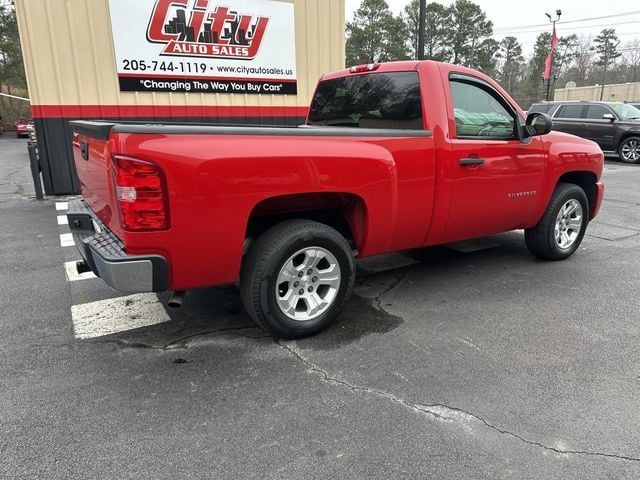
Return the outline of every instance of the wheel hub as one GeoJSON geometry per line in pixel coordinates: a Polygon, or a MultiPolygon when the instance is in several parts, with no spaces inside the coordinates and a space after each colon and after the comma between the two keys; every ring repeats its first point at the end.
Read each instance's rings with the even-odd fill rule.
{"type": "Polygon", "coordinates": [[[282,313],[293,320],[302,321],[310,321],[325,313],[332,305],[336,297],[341,281],[341,273],[337,259],[331,252],[321,247],[307,247],[295,253],[286,260],[279,271],[276,283],[276,294],[277,304],[282,313]]]}
{"type": "Polygon", "coordinates": [[[624,160],[636,162],[640,159],[640,143],[635,140],[630,140],[623,145],[622,150],[622,155],[624,160]]]}
{"type": "Polygon", "coordinates": [[[576,241],[582,228],[583,220],[583,211],[581,203],[574,199],[569,199],[559,210],[556,220],[554,231],[554,239],[559,248],[564,249],[570,248],[576,241]]]}

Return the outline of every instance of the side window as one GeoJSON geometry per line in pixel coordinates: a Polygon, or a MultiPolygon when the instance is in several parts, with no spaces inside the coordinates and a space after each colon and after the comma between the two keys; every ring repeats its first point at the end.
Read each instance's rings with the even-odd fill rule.
{"type": "Polygon", "coordinates": [[[609,114],[613,113],[605,107],[601,105],[589,105],[587,111],[586,118],[591,119],[604,120],[603,117],[604,114],[609,114]]]}
{"type": "Polygon", "coordinates": [[[560,107],[555,117],[557,118],[576,119],[581,118],[582,113],[584,106],[582,105],[565,105],[560,107]]]}
{"type": "Polygon", "coordinates": [[[515,118],[514,113],[506,109],[491,93],[480,86],[465,82],[455,80],[451,80],[450,84],[453,103],[457,138],[483,138],[506,139],[515,138],[515,118]]]}

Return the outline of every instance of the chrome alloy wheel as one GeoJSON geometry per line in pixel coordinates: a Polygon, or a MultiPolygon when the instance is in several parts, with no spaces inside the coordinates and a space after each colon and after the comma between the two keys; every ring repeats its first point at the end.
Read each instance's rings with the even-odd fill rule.
{"type": "Polygon", "coordinates": [[[625,161],[630,162],[636,162],[640,161],[640,141],[633,139],[624,143],[621,149],[621,155],[625,161]]]}
{"type": "Polygon", "coordinates": [[[295,253],[286,260],[277,276],[276,287],[276,294],[277,304],[283,314],[294,320],[301,321],[313,320],[321,315],[329,309],[334,301],[341,283],[341,274],[340,267],[336,258],[331,252],[321,247],[307,247],[295,253]]]}
{"type": "Polygon", "coordinates": [[[583,223],[584,219],[582,206],[578,200],[574,199],[569,199],[560,209],[556,219],[554,231],[554,238],[558,247],[565,250],[571,247],[579,236],[583,223]]]}

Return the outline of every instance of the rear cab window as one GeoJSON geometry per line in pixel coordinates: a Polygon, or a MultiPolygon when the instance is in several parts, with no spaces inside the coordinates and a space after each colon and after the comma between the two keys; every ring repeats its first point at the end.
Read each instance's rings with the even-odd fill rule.
{"type": "Polygon", "coordinates": [[[417,72],[394,72],[390,73],[372,73],[343,77],[324,81],[319,84],[311,105],[308,121],[308,125],[338,126],[345,127],[384,129],[421,130],[425,127],[423,123],[420,84],[417,72]]]}

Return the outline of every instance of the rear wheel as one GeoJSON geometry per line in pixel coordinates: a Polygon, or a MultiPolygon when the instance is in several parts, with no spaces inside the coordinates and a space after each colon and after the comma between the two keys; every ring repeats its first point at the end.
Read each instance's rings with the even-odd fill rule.
{"type": "Polygon", "coordinates": [[[251,317],[261,326],[275,337],[291,339],[311,335],[328,327],[338,316],[351,293],[355,276],[355,266],[350,246],[341,234],[327,225],[307,220],[292,220],[274,226],[259,237],[245,258],[240,279],[243,304],[251,317]]]}
{"type": "Polygon", "coordinates": [[[619,158],[626,163],[640,163],[640,137],[627,137],[620,145],[618,151],[619,158]]]}
{"type": "Polygon", "coordinates": [[[588,222],[589,214],[589,208],[587,198],[582,188],[574,184],[559,183],[542,218],[536,226],[525,231],[525,239],[528,249],[537,257],[549,260],[561,260],[569,257],[577,250],[584,236],[588,222]]]}

